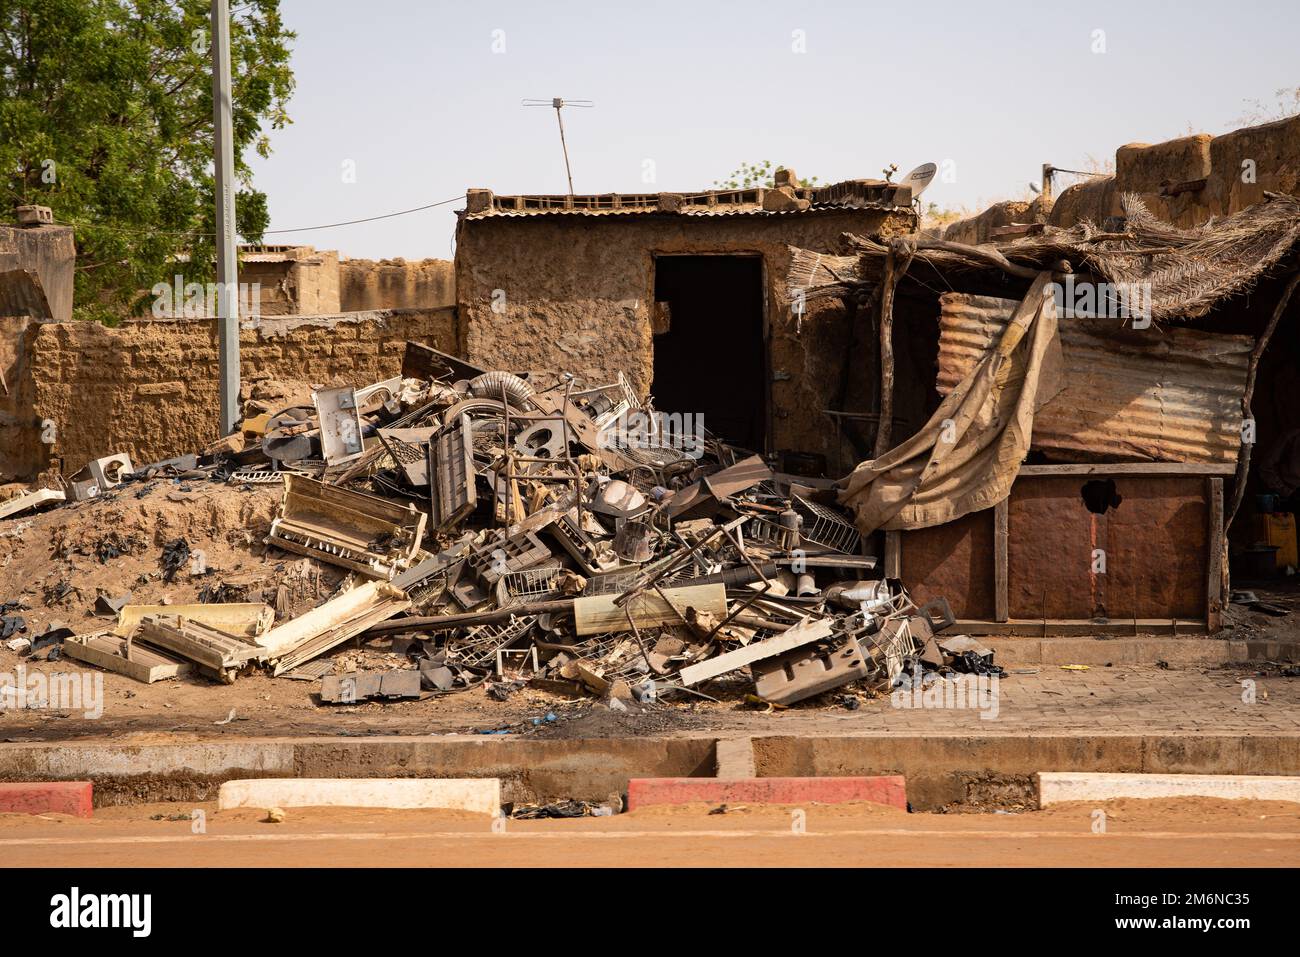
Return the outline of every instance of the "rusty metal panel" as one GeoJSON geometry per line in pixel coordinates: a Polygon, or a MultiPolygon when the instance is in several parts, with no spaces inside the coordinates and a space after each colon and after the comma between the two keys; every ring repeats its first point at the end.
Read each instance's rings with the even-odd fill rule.
{"type": "MultiPolygon", "coordinates": [[[[1008,502],[1007,582],[1009,619],[1023,621],[1169,619],[1205,619],[1207,607],[1207,583],[1210,561],[1208,484],[1203,476],[1097,474],[1084,476],[1020,476],[1008,502]],[[1082,495],[1085,482],[1113,480],[1120,503],[1099,514],[1089,510],[1082,495]],[[1095,571],[1094,548],[1105,553],[1105,572],[1095,571]]],[[[994,510],[989,508],[944,525],[902,532],[900,576],[918,604],[946,596],[958,620],[992,621],[995,617],[994,544],[994,510]]]]}
{"type": "Polygon", "coordinates": [[[1008,522],[1008,584],[1010,617],[1014,620],[1066,619],[1205,618],[1209,557],[1207,483],[1203,477],[1117,475],[1112,477],[1019,477],[1010,496],[1008,522]],[[1120,502],[1099,515],[1089,510],[1082,495],[1085,482],[1113,480],[1120,502]],[[1093,550],[1104,552],[1104,571],[1100,571],[1093,550]]]}
{"type": "MultiPolygon", "coordinates": [[[[1253,340],[1247,336],[1227,336],[1174,327],[1144,330],[1122,328],[1122,320],[1060,319],[1065,389],[1036,413],[1032,447],[1064,461],[1101,457],[1113,461],[1161,461],[1234,464],[1240,447],[1241,403],[1253,340]]],[[[961,381],[1003,329],[1018,303],[1010,300],[953,293],[942,294],[938,389],[944,396],[961,381]]]]}
{"type": "Polygon", "coordinates": [[[937,598],[946,598],[958,619],[990,620],[995,616],[993,557],[993,509],[987,509],[939,526],[901,532],[901,554],[900,577],[919,606],[937,598]]]}

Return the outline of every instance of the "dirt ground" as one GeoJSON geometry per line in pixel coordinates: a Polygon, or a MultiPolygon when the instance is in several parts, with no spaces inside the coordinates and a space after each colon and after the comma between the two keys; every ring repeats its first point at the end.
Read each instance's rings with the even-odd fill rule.
{"type": "Polygon", "coordinates": [[[1300,866],[1300,806],[1295,803],[1182,799],[1062,804],[1036,812],[953,815],[913,814],[875,805],[733,807],[724,814],[707,805],[644,809],[612,817],[559,820],[506,820],[503,832],[495,833],[487,816],[444,812],[317,808],[289,809],[283,823],[265,823],[262,810],[216,811],[214,804],[165,804],[99,809],[89,822],[60,815],[0,815],[0,854],[8,866],[212,867],[217,866],[681,866],[1171,867],[1300,866]],[[1097,810],[1105,812],[1105,833],[1096,833],[1097,810]],[[202,833],[196,833],[195,811],[202,812],[202,833]],[[803,810],[803,833],[798,832],[796,810],[803,810]]]}
{"type": "MultiPolygon", "coordinates": [[[[796,726],[801,733],[977,728],[983,733],[1128,727],[1136,720],[1150,731],[1229,727],[1260,731],[1300,729],[1300,683],[1268,669],[1258,708],[1241,707],[1239,682],[1260,672],[1255,664],[1232,669],[1095,668],[1087,674],[1049,667],[1014,670],[1003,682],[1004,707],[999,721],[981,721],[981,715],[898,711],[882,696],[830,693],[784,710],[764,711],[744,699],[750,685],[742,678],[726,679],[707,688],[719,701],[679,692],[652,706],[617,714],[592,699],[573,700],[524,687],[497,701],[481,688],[414,701],[324,707],[318,700],[319,681],[299,681],[253,673],[226,687],[197,676],[144,684],[64,658],[50,663],[23,657],[0,646],[0,672],[87,672],[103,675],[103,715],[94,721],[61,711],[0,710],[0,740],[21,741],[111,737],[336,734],[524,733],[548,737],[598,737],[724,731],[781,733],[796,726]]],[[[96,596],[132,593],[132,602],[181,604],[196,601],[203,590],[218,591],[223,600],[267,601],[283,616],[300,613],[329,596],[345,576],[343,570],[264,547],[262,542],[281,495],[278,487],[232,487],[208,481],[159,480],[122,487],[97,500],[0,521],[0,602],[20,601],[30,637],[57,621],[79,634],[111,627],[113,620],[94,615],[96,596]],[[160,563],[164,546],[182,537],[201,560],[186,563],[169,583],[160,563]]],[[[1233,605],[1225,636],[1300,640],[1300,613],[1279,617],[1233,605]]],[[[408,667],[405,657],[390,652],[390,638],[349,643],[332,654],[335,667],[408,667]]],[[[1300,594],[1294,584],[1259,590],[1261,596],[1289,607],[1300,594]]]]}

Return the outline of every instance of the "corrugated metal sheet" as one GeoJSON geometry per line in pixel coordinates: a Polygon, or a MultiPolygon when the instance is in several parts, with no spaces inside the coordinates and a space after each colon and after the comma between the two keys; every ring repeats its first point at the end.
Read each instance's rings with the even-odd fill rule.
{"type": "Polygon", "coordinates": [[[708,217],[731,216],[804,216],[822,211],[860,209],[890,210],[901,207],[867,204],[841,204],[827,203],[811,205],[807,210],[768,211],[758,206],[741,205],[706,207],[684,207],[676,211],[667,211],[652,207],[615,208],[491,209],[481,212],[464,214],[466,219],[513,217],[532,218],[558,216],[603,217],[659,215],[668,216],[687,216],[708,217]]]}
{"type": "MultiPolygon", "coordinates": [[[[1064,390],[1036,414],[1032,448],[1049,452],[1054,459],[1235,463],[1240,447],[1241,403],[1253,341],[1249,336],[1226,336],[1173,327],[1137,331],[1121,327],[1121,320],[1062,318],[1059,323],[1065,372],[1064,390]]],[[[960,382],[1004,328],[1018,303],[1004,299],[947,293],[942,296],[938,389],[944,396],[960,382]]]]}

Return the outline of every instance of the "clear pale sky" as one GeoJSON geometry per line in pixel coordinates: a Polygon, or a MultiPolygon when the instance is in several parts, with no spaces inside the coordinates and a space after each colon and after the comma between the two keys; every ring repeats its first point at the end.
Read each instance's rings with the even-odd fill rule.
{"type": "MultiPolygon", "coordinates": [[[[1234,129],[1254,99],[1273,104],[1278,88],[1300,86],[1300,4],[1297,0],[1021,2],[852,3],[848,2],[676,2],[475,2],[410,0],[284,0],[284,20],[298,34],[293,56],[298,88],[288,108],[294,124],[271,135],[271,158],[254,158],[255,184],[268,193],[273,230],[355,219],[449,199],[476,185],[504,193],[564,193],[567,187],[553,109],[521,107],[520,99],[558,97],[594,99],[596,108],[564,111],[576,192],[656,192],[705,189],[744,161],[769,160],[825,182],[878,176],[891,161],[904,172],[924,162],[954,161],[955,182],[931,185],[926,201],[974,209],[1022,192],[1044,162],[1075,169],[1112,159],[1117,145],[1234,129]],[[1105,53],[1093,52],[1097,30],[1104,31],[1105,53]],[[354,163],[355,182],[344,182],[345,162],[354,163]]],[[[334,248],[351,257],[451,257],[456,204],[407,216],[334,229],[269,236],[268,241],[334,248]]]]}

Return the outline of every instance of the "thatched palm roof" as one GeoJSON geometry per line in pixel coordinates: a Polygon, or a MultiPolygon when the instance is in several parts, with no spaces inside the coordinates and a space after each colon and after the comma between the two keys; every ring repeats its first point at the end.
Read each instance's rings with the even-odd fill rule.
{"type": "MultiPolygon", "coordinates": [[[[910,273],[925,275],[922,265],[932,266],[940,275],[991,272],[1009,273],[1026,279],[1043,270],[1089,275],[1114,284],[1150,283],[1152,319],[1173,321],[1203,317],[1220,301],[1246,291],[1287,258],[1300,242],[1300,198],[1269,193],[1265,202],[1190,229],[1174,226],[1155,219],[1135,194],[1123,196],[1127,225],[1124,233],[1105,232],[1087,221],[1068,229],[1047,228],[1042,234],[1000,244],[975,246],[914,237],[893,240],[895,253],[915,251],[910,273]]],[[[878,283],[891,246],[868,238],[844,234],[849,255],[832,256],[792,247],[793,258],[788,281],[788,296],[792,302],[802,294],[807,300],[852,294],[878,283]]]]}

